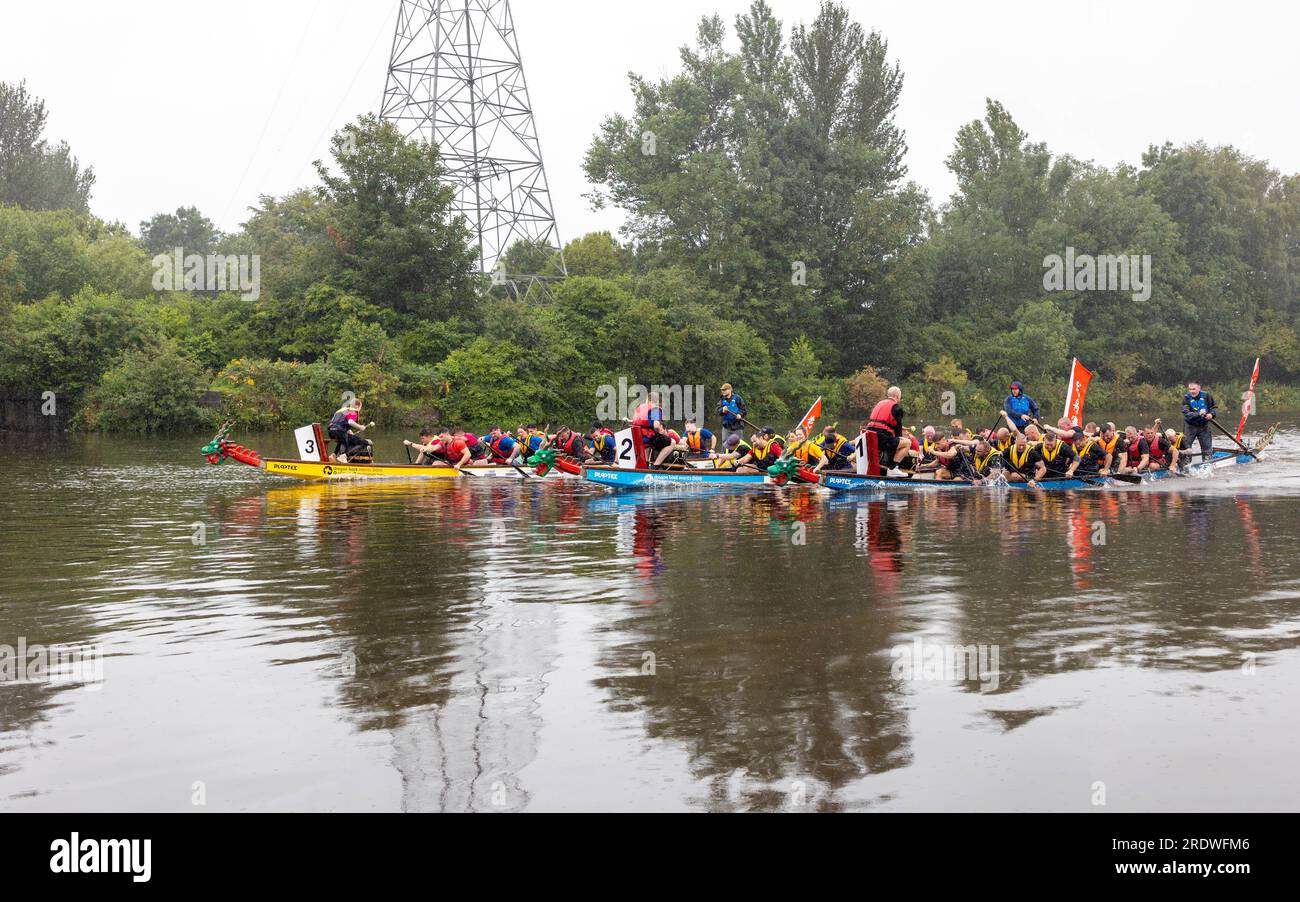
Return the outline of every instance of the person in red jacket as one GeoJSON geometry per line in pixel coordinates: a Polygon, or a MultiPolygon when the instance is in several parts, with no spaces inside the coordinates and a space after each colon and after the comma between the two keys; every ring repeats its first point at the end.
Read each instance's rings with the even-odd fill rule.
{"type": "Polygon", "coordinates": [[[886,397],[874,406],[866,428],[875,433],[883,467],[897,469],[887,470],[887,475],[900,476],[905,474],[898,467],[903,460],[911,455],[912,449],[910,442],[905,443],[900,441],[903,431],[903,422],[905,414],[901,406],[902,390],[895,386],[888,389],[886,397]]]}

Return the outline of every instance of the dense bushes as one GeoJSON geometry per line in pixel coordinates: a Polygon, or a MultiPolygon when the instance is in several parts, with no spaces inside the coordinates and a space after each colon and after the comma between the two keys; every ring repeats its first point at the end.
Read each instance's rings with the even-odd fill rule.
{"type": "Polygon", "coordinates": [[[166,340],[162,344],[126,351],[88,392],[77,417],[84,428],[122,432],[152,433],[185,431],[212,424],[213,414],[199,406],[198,399],[207,384],[207,374],[192,358],[182,353],[174,341],[166,340]]]}

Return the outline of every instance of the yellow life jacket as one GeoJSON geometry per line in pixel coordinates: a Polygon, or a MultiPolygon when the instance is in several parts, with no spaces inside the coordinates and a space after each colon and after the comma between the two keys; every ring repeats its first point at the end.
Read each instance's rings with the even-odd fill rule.
{"type": "Polygon", "coordinates": [[[775,438],[770,441],[762,442],[752,447],[752,452],[755,465],[768,466],[775,463],[782,451],[775,438]]]}
{"type": "Polygon", "coordinates": [[[836,433],[834,436],[834,440],[829,448],[825,443],[825,436],[817,444],[818,448],[827,456],[833,458],[839,454],[844,445],[848,443],[848,439],[836,433]]]}
{"type": "Polygon", "coordinates": [[[792,456],[806,463],[820,459],[823,455],[822,449],[814,442],[810,440],[804,440],[792,448],[790,452],[792,456]]]}
{"type": "Polygon", "coordinates": [[[977,455],[975,459],[975,468],[977,473],[983,473],[990,463],[993,458],[1000,457],[1000,452],[996,447],[991,447],[989,452],[985,456],[981,458],[977,455]]]}
{"type": "Polygon", "coordinates": [[[1040,449],[1040,453],[1044,459],[1049,462],[1054,462],[1056,458],[1062,450],[1066,446],[1064,442],[1058,440],[1054,449],[1049,451],[1045,443],[1040,449]]]}
{"type": "Polygon", "coordinates": [[[1017,456],[1017,446],[1013,445],[1008,451],[1008,456],[1013,466],[1017,469],[1024,467],[1030,456],[1035,446],[1027,442],[1023,447],[1023,451],[1017,456]]]}

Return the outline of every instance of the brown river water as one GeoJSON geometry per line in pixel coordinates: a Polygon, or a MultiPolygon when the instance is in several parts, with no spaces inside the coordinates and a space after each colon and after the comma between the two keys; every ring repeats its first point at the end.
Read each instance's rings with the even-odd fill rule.
{"type": "MultiPolygon", "coordinates": [[[[208,467],[196,450],[207,438],[125,441],[75,437],[52,444],[11,436],[0,438],[7,487],[0,499],[0,646],[75,649],[63,667],[0,681],[0,811],[301,811],[814,810],[981,811],[1297,810],[1300,804],[1294,761],[1300,730],[1300,426],[1290,423],[1263,463],[1150,487],[1039,495],[997,490],[941,495],[836,497],[805,489],[614,491],[572,480],[306,485],[279,481],[239,464],[208,467]]],[[[289,436],[239,437],[265,453],[294,456],[289,436]]]]}

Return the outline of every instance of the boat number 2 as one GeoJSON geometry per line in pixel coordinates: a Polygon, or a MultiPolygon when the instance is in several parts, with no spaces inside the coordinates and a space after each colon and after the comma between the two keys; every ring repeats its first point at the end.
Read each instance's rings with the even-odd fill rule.
{"type": "Polygon", "coordinates": [[[619,461],[629,461],[633,459],[633,441],[629,438],[624,438],[620,444],[619,461]]]}

